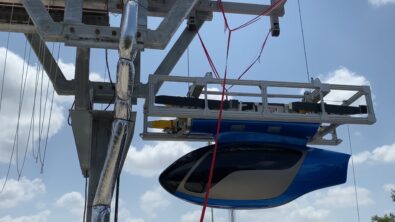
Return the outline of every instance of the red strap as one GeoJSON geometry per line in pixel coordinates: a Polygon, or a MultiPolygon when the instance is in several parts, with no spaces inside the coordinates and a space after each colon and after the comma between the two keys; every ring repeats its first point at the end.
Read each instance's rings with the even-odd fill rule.
{"type": "Polygon", "coordinates": [[[220,79],[219,73],[218,72],[215,66],[207,49],[207,48],[204,43],[198,30],[197,32],[199,39],[204,51],[210,66],[213,72],[216,77],[216,78],[220,79]]]}
{"type": "MultiPolygon", "coordinates": [[[[222,83],[221,103],[220,104],[219,115],[217,121],[217,127],[215,137],[215,142],[209,174],[208,181],[206,187],[206,191],[200,219],[200,222],[204,221],[205,214],[208,202],[215,166],[215,163],[217,155],[218,142],[221,125],[223,111],[223,107],[226,88],[226,83],[228,67],[229,54],[230,50],[231,36],[232,32],[242,29],[254,23],[259,20],[261,16],[269,14],[272,11],[285,2],[285,0],[279,0],[259,15],[250,20],[243,24],[233,29],[230,28],[228,22],[222,3],[222,0],[219,0],[219,6],[221,10],[224,19],[225,25],[225,30],[228,29],[228,34],[226,56],[226,61],[225,66],[224,77],[222,83]]],[[[211,68],[216,77],[221,78],[204,43],[199,32],[197,32],[199,39],[211,68]]],[[[260,52],[258,56],[246,69],[239,77],[238,80],[251,69],[251,68],[260,58],[267,41],[270,31],[269,31],[261,47],[260,52]]]]}
{"type": "Polygon", "coordinates": [[[256,62],[260,61],[260,59],[262,55],[264,49],[269,36],[271,32],[271,31],[270,29],[264,40],[261,46],[258,56],[253,61],[244,71],[244,72],[241,73],[237,79],[240,80],[252,67],[253,66],[257,63],[256,62]]]}

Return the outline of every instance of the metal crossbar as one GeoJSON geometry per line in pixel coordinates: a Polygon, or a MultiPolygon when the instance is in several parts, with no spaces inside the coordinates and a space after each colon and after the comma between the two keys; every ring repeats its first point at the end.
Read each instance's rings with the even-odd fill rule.
{"type": "MultiPolygon", "coordinates": [[[[370,86],[343,85],[322,83],[318,78],[309,83],[269,81],[243,80],[229,79],[226,85],[231,86],[247,86],[259,90],[258,93],[243,92],[234,90],[227,92],[227,97],[247,98],[249,102],[252,99],[258,100],[257,108],[253,110],[243,110],[241,106],[244,102],[240,102],[239,107],[223,110],[223,120],[243,120],[288,122],[311,123],[319,123],[321,126],[315,137],[310,140],[310,143],[317,144],[337,145],[342,141],[337,138],[336,132],[336,128],[343,124],[373,124],[376,120],[374,112],[370,86]],[[344,98],[337,102],[340,108],[353,106],[362,104],[366,108],[366,112],[362,114],[336,114],[327,112],[327,104],[334,101],[327,100],[332,93],[344,92],[344,98]],[[320,107],[319,111],[314,112],[310,111],[305,112],[292,110],[292,105],[294,101],[305,102],[320,107]],[[288,100],[284,104],[284,108],[272,108],[270,101],[276,99],[288,100]],[[297,91],[297,93],[290,93],[284,94],[268,92],[280,89],[284,91],[297,91]],[[332,135],[331,139],[324,139],[328,134],[332,135]]],[[[219,94],[219,92],[208,90],[208,87],[221,85],[221,80],[212,78],[209,74],[204,77],[192,77],[170,76],[150,75],[148,85],[148,93],[146,99],[146,105],[145,120],[143,138],[149,140],[190,140],[194,141],[199,140],[205,141],[213,139],[204,135],[188,135],[187,133],[174,135],[167,133],[149,133],[148,118],[155,117],[164,118],[197,119],[216,119],[219,111],[216,109],[210,109],[208,104],[210,96],[219,94]],[[200,94],[200,98],[204,99],[205,107],[192,107],[156,104],[155,86],[161,84],[172,83],[189,83],[194,87],[203,89],[200,94]]]]}

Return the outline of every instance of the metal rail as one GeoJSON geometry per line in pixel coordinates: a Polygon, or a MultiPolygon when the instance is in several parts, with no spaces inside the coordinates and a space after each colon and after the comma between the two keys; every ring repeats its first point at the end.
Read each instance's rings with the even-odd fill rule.
{"type": "MultiPolygon", "coordinates": [[[[317,134],[310,142],[316,144],[329,144],[334,145],[341,142],[337,137],[335,131],[337,127],[343,124],[373,124],[376,120],[374,112],[370,86],[361,86],[330,84],[321,83],[319,79],[315,79],[310,83],[245,80],[228,79],[227,82],[228,86],[232,85],[237,86],[247,86],[256,88],[260,93],[249,93],[232,91],[227,93],[227,96],[235,96],[253,98],[261,103],[262,107],[255,111],[244,111],[240,108],[236,109],[223,110],[223,119],[234,120],[272,121],[285,122],[319,123],[322,126],[317,134]],[[343,98],[342,106],[349,106],[355,102],[360,100],[367,106],[367,114],[361,115],[343,115],[326,113],[325,102],[330,92],[335,91],[354,92],[352,96],[343,98]],[[286,109],[269,109],[269,102],[274,99],[288,99],[289,101],[311,101],[321,106],[321,112],[315,113],[306,113],[290,112],[286,109]],[[274,88],[281,88],[285,90],[293,89],[299,92],[295,94],[279,94],[267,93],[274,88]],[[328,134],[332,134],[332,139],[328,140],[323,138],[328,134]],[[306,93],[301,93],[303,88],[306,93]],[[318,94],[319,99],[316,98],[318,94]]],[[[149,80],[149,92],[146,99],[146,106],[143,138],[149,140],[190,140],[195,141],[200,139],[204,141],[213,139],[206,136],[201,136],[182,134],[174,135],[166,133],[150,133],[147,122],[150,117],[195,119],[217,119],[219,111],[208,108],[208,97],[211,95],[218,95],[218,92],[206,90],[208,85],[212,86],[214,85],[221,86],[221,80],[213,78],[209,76],[203,77],[190,77],[150,75],[149,80]],[[156,91],[157,84],[165,84],[170,82],[187,83],[194,85],[198,84],[204,87],[202,94],[206,104],[203,109],[190,107],[164,106],[155,103],[156,91]]]]}

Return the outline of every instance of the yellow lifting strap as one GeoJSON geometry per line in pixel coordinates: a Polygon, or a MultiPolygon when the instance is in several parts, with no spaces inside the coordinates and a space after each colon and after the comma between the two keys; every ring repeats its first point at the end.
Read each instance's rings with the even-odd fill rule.
{"type": "Polygon", "coordinates": [[[172,128],[174,125],[174,120],[157,120],[155,121],[151,121],[149,122],[149,126],[150,128],[167,129],[172,128]]]}

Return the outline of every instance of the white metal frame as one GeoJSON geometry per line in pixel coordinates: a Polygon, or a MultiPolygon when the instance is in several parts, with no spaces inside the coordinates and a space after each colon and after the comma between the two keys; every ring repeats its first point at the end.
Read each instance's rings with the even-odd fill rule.
{"type": "MultiPolygon", "coordinates": [[[[223,119],[250,120],[289,122],[316,123],[321,124],[321,128],[313,138],[311,138],[310,143],[315,144],[337,145],[342,141],[337,138],[336,132],[336,128],[343,124],[373,124],[376,120],[374,112],[370,86],[362,86],[331,84],[321,83],[319,79],[314,79],[311,83],[290,82],[268,81],[244,80],[227,79],[227,85],[242,86],[251,86],[259,88],[261,93],[228,92],[227,96],[247,96],[260,98],[263,105],[263,109],[257,111],[227,110],[223,110],[223,119]],[[352,91],[356,93],[348,98],[344,98],[342,105],[349,106],[358,100],[362,99],[367,108],[367,114],[361,115],[345,115],[329,114],[325,112],[325,105],[319,101],[325,101],[325,98],[331,90],[352,91]],[[302,113],[276,112],[270,112],[268,108],[268,100],[272,98],[284,98],[305,100],[314,102],[321,105],[322,113],[302,113]],[[312,92],[308,94],[273,94],[267,93],[272,87],[281,88],[305,90],[312,92]],[[329,134],[331,134],[332,139],[323,139],[329,134]]],[[[190,140],[194,141],[199,140],[205,141],[213,139],[207,136],[185,135],[175,135],[164,133],[153,133],[149,132],[147,122],[149,117],[197,118],[202,119],[217,119],[219,111],[208,109],[208,95],[218,95],[220,92],[207,91],[205,86],[203,93],[206,105],[204,109],[169,106],[159,105],[155,104],[156,86],[168,82],[174,82],[204,85],[214,84],[221,85],[222,80],[213,78],[209,76],[203,77],[192,77],[170,76],[150,75],[148,83],[148,94],[146,100],[146,107],[144,119],[144,131],[142,135],[143,139],[152,140],[190,140]]]]}

